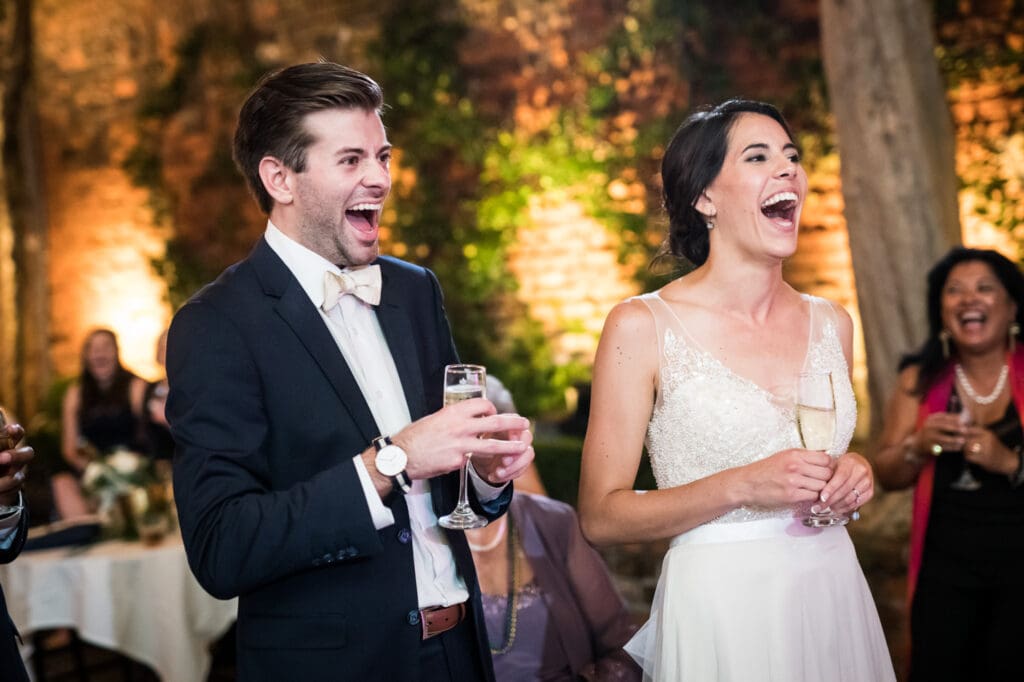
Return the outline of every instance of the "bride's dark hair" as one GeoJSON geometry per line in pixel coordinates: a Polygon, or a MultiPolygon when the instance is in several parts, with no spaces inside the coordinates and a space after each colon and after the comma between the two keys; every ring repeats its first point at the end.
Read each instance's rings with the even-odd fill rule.
{"type": "Polygon", "coordinates": [[[705,262],[709,253],[709,238],[706,218],[699,213],[694,206],[700,195],[714,180],[721,170],[727,149],[729,132],[740,114],[751,113],[767,116],[779,122],[792,142],[793,135],[782,114],[772,104],[742,99],[730,99],[713,107],[700,110],[690,115],[678,128],[668,145],[662,162],[663,200],[670,222],[667,241],[658,257],[668,254],[685,259],[697,267],[705,262]]]}

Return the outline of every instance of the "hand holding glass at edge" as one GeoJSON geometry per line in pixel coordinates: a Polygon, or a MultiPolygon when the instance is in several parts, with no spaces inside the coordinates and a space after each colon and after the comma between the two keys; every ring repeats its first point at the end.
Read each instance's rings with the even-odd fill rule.
{"type": "MultiPolygon", "coordinates": [[[[448,406],[462,401],[486,396],[486,368],[480,365],[457,364],[446,366],[444,384],[444,405],[448,406]]],[[[460,469],[460,487],[458,504],[452,512],[438,519],[439,525],[445,528],[460,530],[479,528],[487,525],[487,519],[476,514],[472,509],[468,500],[467,480],[468,474],[467,467],[472,453],[467,453],[460,469]]]]}
{"type": "MultiPolygon", "coordinates": [[[[17,446],[17,441],[9,437],[3,432],[10,423],[10,419],[3,407],[0,407],[0,451],[5,450],[12,449],[17,446]]],[[[0,504],[0,515],[5,515],[17,511],[21,508],[16,505],[10,505],[0,504]]],[[[18,471],[15,475],[20,481],[24,476],[23,471],[18,471]]]]}
{"type": "MultiPolygon", "coordinates": [[[[833,443],[836,419],[833,383],[831,372],[803,372],[798,376],[796,408],[797,423],[801,441],[805,449],[827,452],[833,443]]],[[[812,504],[809,513],[802,520],[804,525],[811,527],[825,527],[848,524],[849,517],[834,513],[829,506],[812,504]]]]}

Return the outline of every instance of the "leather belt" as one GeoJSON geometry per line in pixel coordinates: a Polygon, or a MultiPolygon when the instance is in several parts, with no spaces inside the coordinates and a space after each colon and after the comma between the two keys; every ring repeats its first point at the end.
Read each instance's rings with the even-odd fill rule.
{"type": "Polygon", "coordinates": [[[466,603],[464,602],[445,607],[430,607],[420,611],[422,630],[422,639],[426,640],[454,628],[464,619],[466,612],[466,603]]]}

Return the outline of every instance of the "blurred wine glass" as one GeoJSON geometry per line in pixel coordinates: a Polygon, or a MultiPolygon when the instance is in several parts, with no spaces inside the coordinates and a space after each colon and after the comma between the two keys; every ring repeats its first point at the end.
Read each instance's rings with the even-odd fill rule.
{"type": "MultiPolygon", "coordinates": [[[[958,478],[949,485],[952,489],[969,492],[976,491],[981,488],[982,484],[973,476],[971,464],[964,455],[963,463],[963,467],[958,478]]],[[[962,425],[967,426],[973,424],[973,418],[967,405],[961,401],[958,395],[954,392],[950,398],[950,412],[957,414],[962,425]]]]}

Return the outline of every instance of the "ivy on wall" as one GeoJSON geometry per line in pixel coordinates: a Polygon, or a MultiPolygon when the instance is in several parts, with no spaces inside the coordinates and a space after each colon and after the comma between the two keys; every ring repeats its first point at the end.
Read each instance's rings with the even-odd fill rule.
{"type": "Polygon", "coordinates": [[[197,24],[177,45],[175,65],[166,78],[141,92],[137,118],[138,141],[127,157],[123,166],[135,184],[148,190],[150,207],[157,222],[171,228],[164,257],[152,260],[152,268],[166,281],[171,307],[176,309],[203,285],[215,278],[224,267],[244,256],[255,238],[253,224],[262,229],[261,220],[252,221],[256,209],[230,155],[234,108],[267,67],[256,57],[255,40],[245,21],[213,21],[197,24]],[[200,137],[209,153],[198,166],[168,171],[169,157],[186,154],[186,147],[200,137]],[[184,118],[200,122],[186,125],[180,123],[184,118]]]}
{"type": "Polygon", "coordinates": [[[961,184],[962,212],[1007,233],[1019,244],[1024,240],[1024,203],[1018,200],[1024,190],[1024,107],[1019,106],[1024,97],[1024,4],[1021,0],[1003,3],[971,3],[965,8],[962,3],[940,0],[935,3],[938,42],[936,53],[958,124],[958,173],[961,184]]]}
{"type": "Polygon", "coordinates": [[[566,382],[542,333],[511,296],[516,283],[506,267],[507,250],[514,235],[510,224],[479,222],[477,208],[482,192],[479,180],[489,138],[494,138],[496,122],[485,120],[468,94],[468,81],[459,64],[458,46],[468,29],[459,17],[457,3],[432,0],[415,0],[403,3],[382,18],[382,25],[390,27],[385,38],[369,47],[390,107],[384,115],[390,138],[399,151],[395,184],[390,200],[394,213],[390,220],[398,253],[435,270],[445,292],[447,311],[462,359],[483,363],[510,388],[520,411],[532,415],[558,406],[566,382]]]}

